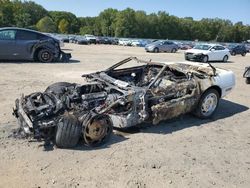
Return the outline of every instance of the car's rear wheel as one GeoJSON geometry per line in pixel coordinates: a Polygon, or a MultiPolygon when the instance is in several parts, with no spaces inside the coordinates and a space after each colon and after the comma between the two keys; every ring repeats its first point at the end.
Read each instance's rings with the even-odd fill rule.
{"type": "Polygon", "coordinates": [[[223,58],[223,62],[227,62],[228,60],[228,56],[226,54],[223,58]]]}
{"type": "Polygon", "coordinates": [[[68,115],[64,115],[62,119],[59,122],[57,126],[55,141],[57,147],[62,148],[71,148],[76,146],[79,140],[81,134],[82,128],[81,124],[80,123],[75,116],[67,114],[68,115]]]}
{"type": "Polygon", "coordinates": [[[196,109],[194,112],[194,114],[198,117],[203,119],[210,118],[215,112],[218,106],[219,102],[219,94],[217,90],[213,89],[209,89],[204,93],[203,94],[200,99],[196,109]]]}
{"type": "Polygon", "coordinates": [[[246,52],[245,52],[240,55],[244,56],[246,55],[246,52]]]}
{"type": "Polygon", "coordinates": [[[113,126],[112,122],[108,116],[104,115],[99,115],[94,117],[93,117],[90,121],[85,127],[83,134],[83,137],[86,145],[89,146],[94,147],[99,146],[107,141],[110,137],[113,130],[113,126]]]}
{"type": "Polygon", "coordinates": [[[54,58],[53,54],[50,50],[46,49],[41,49],[38,53],[37,58],[40,62],[47,63],[48,63],[52,62],[54,58]]]}
{"type": "Polygon", "coordinates": [[[154,48],[153,52],[154,50],[154,53],[159,53],[159,48],[154,48]]]}
{"type": "Polygon", "coordinates": [[[207,55],[203,57],[202,61],[203,63],[207,63],[208,61],[208,56],[207,55]]]}
{"type": "Polygon", "coordinates": [[[176,53],[177,49],[173,48],[171,52],[174,53],[176,53]]]}

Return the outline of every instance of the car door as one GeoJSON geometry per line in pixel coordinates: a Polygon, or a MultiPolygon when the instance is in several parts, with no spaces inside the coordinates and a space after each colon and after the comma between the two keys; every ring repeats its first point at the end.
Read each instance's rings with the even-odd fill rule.
{"type": "Polygon", "coordinates": [[[221,46],[214,46],[211,51],[211,53],[212,51],[211,56],[210,60],[212,61],[215,61],[222,60],[224,56],[223,54],[224,54],[223,50],[219,47],[221,46]]]}
{"type": "Polygon", "coordinates": [[[38,44],[39,39],[38,38],[38,34],[36,32],[21,30],[17,30],[16,39],[16,50],[17,48],[16,54],[19,54],[16,56],[20,59],[28,60],[32,60],[33,58],[32,49],[33,51],[33,47],[37,42],[38,44]]]}
{"type": "Polygon", "coordinates": [[[1,30],[0,33],[0,59],[10,60],[14,60],[16,57],[15,50],[15,46],[16,30],[12,29],[7,29],[5,30],[1,30]]]}
{"type": "Polygon", "coordinates": [[[171,52],[172,48],[171,50],[172,43],[168,41],[165,41],[164,46],[165,44],[165,51],[167,52],[171,52]]]}
{"type": "Polygon", "coordinates": [[[216,49],[217,56],[217,60],[219,60],[220,61],[221,59],[222,61],[225,56],[226,54],[227,56],[227,51],[225,47],[221,46],[217,46],[216,49]]]}

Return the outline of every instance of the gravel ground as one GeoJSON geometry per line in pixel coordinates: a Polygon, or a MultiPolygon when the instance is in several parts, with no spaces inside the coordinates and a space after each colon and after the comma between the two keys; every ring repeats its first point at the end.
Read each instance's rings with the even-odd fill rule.
{"type": "Polygon", "coordinates": [[[70,63],[54,63],[48,64],[28,62],[0,62],[0,69],[0,178],[0,187],[28,187],[129,187],[133,188],[158,187],[199,187],[203,188],[210,187],[241,187],[250,188],[250,130],[249,126],[250,88],[242,77],[245,66],[249,65],[250,59],[250,53],[245,57],[239,56],[231,57],[229,63],[213,62],[214,66],[233,70],[236,75],[237,85],[233,92],[221,101],[216,115],[211,120],[200,120],[190,115],[186,115],[170,121],[163,122],[159,125],[136,130],[134,133],[116,132],[108,143],[100,147],[92,149],[81,145],[73,149],[48,148],[45,150],[41,142],[36,142],[8,137],[17,125],[16,121],[11,114],[15,99],[23,93],[28,94],[37,91],[43,91],[48,85],[58,81],[83,82],[81,74],[104,69],[129,56],[134,56],[146,60],[151,59],[155,61],[184,61],[183,52],[154,54],[145,52],[143,48],[102,45],[92,45],[86,46],[66,44],[65,51],[72,53],[73,59],[70,63]]]}

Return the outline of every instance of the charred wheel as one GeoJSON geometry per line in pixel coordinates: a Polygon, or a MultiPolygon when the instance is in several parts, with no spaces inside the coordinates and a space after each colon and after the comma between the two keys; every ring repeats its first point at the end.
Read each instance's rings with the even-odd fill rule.
{"type": "Polygon", "coordinates": [[[80,123],[74,115],[66,114],[65,114],[62,119],[58,122],[56,133],[55,141],[56,145],[60,148],[71,148],[77,145],[78,142],[81,134],[82,127],[80,123]]]}
{"type": "Polygon", "coordinates": [[[90,121],[85,127],[85,129],[83,133],[83,137],[86,145],[93,147],[98,146],[106,142],[110,138],[113,128],[112,122],[108,116],[104,115],[98,115],[94,117],[90,120],[90,121]]]}

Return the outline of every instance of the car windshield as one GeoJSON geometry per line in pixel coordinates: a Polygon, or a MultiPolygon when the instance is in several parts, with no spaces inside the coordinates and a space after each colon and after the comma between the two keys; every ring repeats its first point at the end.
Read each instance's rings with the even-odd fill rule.
{"type": "Polygon", "coordinates": [[[206,50],[207,50],[212,46],[208,45],[197,45],[193,47],[193,49],[206,50]]]}
{"type": "Polygon", "coordinates": [[[150,44],[157,44],[155,45],[160,44],[164,41],[156,41],[150,44]]]}

